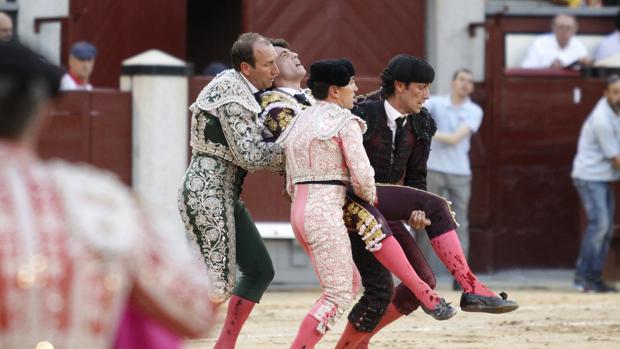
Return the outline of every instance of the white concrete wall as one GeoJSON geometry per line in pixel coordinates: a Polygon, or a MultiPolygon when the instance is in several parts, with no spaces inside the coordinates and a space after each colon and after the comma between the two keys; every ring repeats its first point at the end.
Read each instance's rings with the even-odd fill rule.
{"type": "Polygon", "coordinates": [[[187,77],[167,76],[134,76],[131,83],[133,95],[132,99],[133,119],[133,161],[132,172],[134,189],[145,203],[158,213],[159,217],[171,217],[170,225],[182,232],[183,228],[178,212],[177,203],[177,193],[182,181],[187,165],[187,149],[188,139],[187,135],[188,85],[187,77]]]}
{"type": "Polygon", "coordinates": [[[469,68],[473,73],[476,81],[484,80],[484,56],[486,32],[481,28],[477,28],[475,38],[470,38],[468,34],[468,24],[474,22],[483,22],[485,18],[485,0],[427,0],[427,26],[426,30],[427,58],[436,70],[436,77],[432,89],[433,94],[444,94],[449,92],[451,78],[454,71],[460,68],[469,68]]]}
{"type": "MultiPolygon", "coordinates": [[[[165,230],[175,234],[184,234],[184,228],[178,212],[177,203],[177,194],[187,167],[188,131],[188,76],[152,75],[133,75],[121,77],[121,90],[132,92],[132,138],[132,172],[133,188],[143,201],[160,220],[158,224],[165,225],[165,230]]],[[[152,65],[185,66],[184,62],[157,50],[152,50],[124,61],[122,66],[133,65],[152,65]]]]}
{"type": "Polygon", "coordinates": [[[19,6],[17,22],[18,34],[20,41],[38,51],[53,63],[59,64],[61,55],[60,48],[61,29],[59,23],[51,23],[42,25],[38,34],[34,32],[34,24],[35,18],[46,17],[64,17],[69,15],[69,0],[22,0],[17,2],[19,6]]]}

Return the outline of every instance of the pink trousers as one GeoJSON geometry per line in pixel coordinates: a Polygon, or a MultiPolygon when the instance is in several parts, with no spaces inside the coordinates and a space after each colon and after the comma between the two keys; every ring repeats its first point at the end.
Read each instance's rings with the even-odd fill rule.
{"type": "Polygon", "coordinates": [[[321,296],[310,310],[309,314],[319,321],[317,331],[324,333],[333,326],[336,321],[349,307],[360,286],[360,278],[359,273],[352,259],[351,246],[343,218],[343,208],[346,190],[345,186],[325,184],[297,184],[291,210],[291,221],[296,238],[309,256],[313,265],[323,291],[321,296]]]}

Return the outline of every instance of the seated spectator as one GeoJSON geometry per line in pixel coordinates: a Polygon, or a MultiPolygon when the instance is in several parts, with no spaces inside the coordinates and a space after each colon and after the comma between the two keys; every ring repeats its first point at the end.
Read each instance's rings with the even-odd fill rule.
{"type": "Polygon", "coordinates": [[[522,68],[563,68],[571,66],[576,63],[587,64],[591,62],[586,48],[574,35],[577,31],[578,26],[575,17],[567,14],[559,14],[554,17],[552,24],[552,33],[543,34],[536,39],[529,48],[526,58],[522,64],[522,68]]]}
{"type": "Polygon", "coordinates": [[[95,60],[97,53],[96,47],[91,43],[84,41],[74,43],[70,50],[68,66],[69,65],[68,72],[62,77],[60,89],[63,90],[85,90],[89,91],[93,88],[89,81],[94,68],[95,60]]]}
{"type": "Polygon", "coordinates": [[[620,52],[620,10],[615,17],[615,30],[600,41],[597,46],[593,57],[595,62],[599,61],[612,56],[620,52]]]}
{"type": "Polygon", "coordinates": [[[46,103],[59,87],[61,71],[41,60],[38,55],[16,42],[0,43],[0,156],[0,348],[21,348],[106,349],[112,347],[122,313],[130,298],[137,309],[179,336],[202,337],[213,321],[214,304],[210,298],[211,287],[205,266],[191,250],[183,233],[162,235],[156,228],[162,228],[143,212],[128,189],[112,175],[85,165],[73,165],[57,160],[48,162],[40,160],[34,151],[38,129],[43,123],[46,103]]]}
{"type": "Polygon", "coordinates": [[[13,36],[13,22],[10,16],[3,12],[0,12],[0,42],[7,42],[11,40],[13,36]]]}

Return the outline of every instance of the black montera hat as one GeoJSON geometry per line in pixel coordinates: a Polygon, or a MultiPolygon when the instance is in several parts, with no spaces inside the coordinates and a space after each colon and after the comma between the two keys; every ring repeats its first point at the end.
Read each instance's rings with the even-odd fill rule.
{"type": "Polygon", "coordinates": [[[354,68],[351,62],[348,59],[343,58],[339,59],[333,59],[317,61],[311,64],[309,78],[307,84],[312,89],[313,84],[318,82],[328,84],[328,85],[345,86],[349,84],[350,80],[355,74],[354,68]]]}
{"type": "Polygon", "coordinates": [[[383,80],[394,81],[401,81],[407,83],[413,82],[420,83],[431,83],[434,79],[435,71],[429,63],[420,58],[405,54],[399,54],[391,59],[386,68],[383,72],[382,75],[383,80]]]}

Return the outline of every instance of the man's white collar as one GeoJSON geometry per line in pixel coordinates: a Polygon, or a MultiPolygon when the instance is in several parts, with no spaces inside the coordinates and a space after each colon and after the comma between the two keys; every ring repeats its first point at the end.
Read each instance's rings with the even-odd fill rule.
{"type": "Polygon", "coordinates": [[[384,107],[389,120],[394,124],[396,123],[396,119],[403,116],[400,112],[393,107],[386,99],[384,102],[384,107]]]}
{"type": "Polygon", "coordinates": [[[293,96],[300,93],[304,93],[303,92],[302,90],[297,90],[293,88],[287,87],[277,87],[277,89],[290,95],[293,96]]]}

